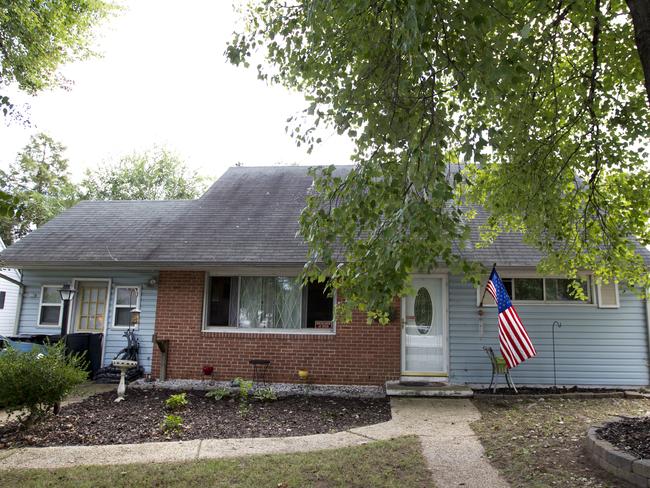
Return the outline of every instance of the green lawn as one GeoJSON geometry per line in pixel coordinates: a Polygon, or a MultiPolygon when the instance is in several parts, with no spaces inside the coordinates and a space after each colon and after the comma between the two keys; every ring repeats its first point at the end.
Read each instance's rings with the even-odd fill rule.
{"type": "Polygon", "coordinates": [[[422,455],[417,437],[404,437],[395,440],[374,442],[362,446],[308,453],[249,457],[227,460],[216,460],[179,463],[67,468],[52,470],[17,470],[0,472],[1,485],[9,487],[127,487],[155,487],[172,486],[278,488],[301,487],[396,487],[405,488],[433,486],[422,455]]]}
{"type": "Polygon", "coordinates": [[[475,399],[474,404],[481,410],[482,419],[472,424],[482,443],[491,462],[514,487],[621,487],[621,483],[593,465],[583,452],[583,444],[587,428],[592,424],[616,415],[641,416],[650,411],[650,399],[595,399],[581,400],[544,398],[546,399],[509,399],[499,400],[475,399]]]}

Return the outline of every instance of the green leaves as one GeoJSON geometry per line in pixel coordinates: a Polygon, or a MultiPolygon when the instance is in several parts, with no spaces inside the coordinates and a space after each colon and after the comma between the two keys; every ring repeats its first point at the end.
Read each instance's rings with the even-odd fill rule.
{"type": "Polygon", "coordinates": [[[8,245],[18,238],[22,237],[74,204],[78,198],[76,190],[69,178],[68,161],[65,155],[65,147],[46,134],[40,133],[31,137],[29,142],[18,155],[16,161],[12,163],[8,171],[0,171],[0,225],[4,242],[8,245]]]}
{"type": "Polygon", "coordinates": [[[625,3],[575,2],[568,4],[540,0],[528,3],[525,9],[507,0],[486,3],[467,0],[370,2],[366,0],[310,1],[289,5],[277,0],[259,0],[245,11],[248,29],[236,35],[227,52],[237,65],[260,50],[267,60],[259,69],[270,74],[270,80],[303,92],[311,105],[303,118],[292,120],[291,137],[311,148],[310,130],[322,122],[350,136],[356,145],[354,170],[345,176],[328,169],[319,174],[301,220],[301,232],[311,248],[305,279],[327,276],[346,299],[344,314],[356,305],[372,313],[368,316],[384,321],[393,297],[406,291],[410,274],[444,267],[475,280],[479,267],[463,258],[473,206],[482,205],[491,215],[484,226],[483,246],[501,232],[524,232],[525,242],[547,254],[539,269],[574,277],[579,269],[593,270],[600,279],[620,279],[644,287],[650,285],[650,278],[630,237],[648,244],[650,209],[647,151],[637,151],[650,146],[650,115],[643,88],[643,78],[625,3]]]}
{"type": "MultiPolygon", "coordinates": [[[[0,25],[2,53],[0,57],[0,82],[5,85],[15,83],[20,89],[32,94],[50,87],[66,83],[56,72],[60,65],[78,59],[82,59],[94,54],[90,47],[93,40],[93,29],[118,8],[108,2],[100,0],[53,0],[45,2],[36,2],[29,0],[0,0],[0,25]]],[[[15,114],[13,106],[4,95],[0,100],[0,108],[5,116],[15,114]]]]}
{"type": "Polygon", "coordinates": [[[94,170],[88,170],[84,179],[81,184],[83,188],[83,199],[102,200],[169,200],[197,198],[205,188],[205,178],[200,176],[194,171],[190,171],[177,155],[163,148],[155,148],[147,152],[130,154],[123,157],[114,164],[107,164],[94,170]]]}

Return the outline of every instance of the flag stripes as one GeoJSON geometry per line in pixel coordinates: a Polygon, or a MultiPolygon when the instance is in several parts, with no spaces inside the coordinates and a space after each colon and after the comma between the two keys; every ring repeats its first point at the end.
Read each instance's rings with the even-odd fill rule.
{"type": "Polygon", "coordinates": [[[524,361],[535,356],[536,351],[527,333],[515,308],[512,304],[505,288],[497,272],[494,268],[486,287],[486,289],[494,299],[498,308],[499,340],[501,353],[505,360],[508,368],[512,368],[524,361]]]}

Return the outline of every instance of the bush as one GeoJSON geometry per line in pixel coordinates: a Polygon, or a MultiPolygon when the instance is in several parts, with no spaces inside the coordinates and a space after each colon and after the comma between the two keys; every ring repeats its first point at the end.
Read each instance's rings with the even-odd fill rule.
{"type": "Polygon", "coordinates": [[[185,393],[181,393],[179,394],[174,394],[169,397],[165,402],[166,407],[170,410],[177,410],[183,408],[188,405],[187,394],[185,393]]]}
{"type": "Polygon", "coordinates": [[[231,398],[232,394],[230,389],[226,387],[218,387],[207,392],[205,396],[209,398],[213,398],[216,400],[221,400],[227,398],[231,398]]]}
{"type": "Polygon", "coordinates": [[[0,408],[6,409],[9,413],[21,410],[26,410],[26,414],[17,417],[24,427],[28,427],[41,418],[49,411],[54,409],[57,404],[77,386],[87,380],[87,373],[84,369],[85,361],[78,355],[66,355],[64,343],[60,343],[53,345],[45,345],[43,351],[35,350],[28,352],[22,352],[10,347],[3,351],[0,355],[0,408]]]}
{"type": "Polygon", "coordinates": [[[183,423],[182,417],[175,415],[166,415],[161,426],[162,430],[168,434],[176,434],[181,432],[183,423]]]}
{"type": "Polygon", "coordinates": [[[265,402],[269,402],[277,400],[277,396],[271,387],[261,388],[256,390],[253,395],[256,400],[265,402]]]}
{"type": "Polygon", "coordinates": [[[239,411],[240,415],[244,416],[250,411],[249,396],[251,392],[253,386],[253,382],[249,380],[245,380],[238,377],[233,380],[233,383],[236,383],[239,387],[239,411]]]}

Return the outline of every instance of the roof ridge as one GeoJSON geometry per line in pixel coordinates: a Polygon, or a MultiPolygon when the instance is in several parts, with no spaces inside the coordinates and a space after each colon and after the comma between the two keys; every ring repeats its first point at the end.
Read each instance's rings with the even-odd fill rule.
{"type": "Polygon", "coordinates": [[[94,203],[113,203],[111,204],[120,203],[169,203],[188,202],[192,202],[197,200],[195,199],[176,199],[154,200],[125,199],[123,200],[80,200],[77,205],[83,204],[94,203]]]}

